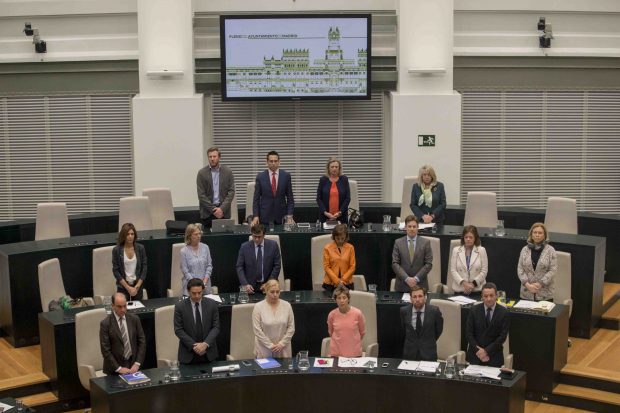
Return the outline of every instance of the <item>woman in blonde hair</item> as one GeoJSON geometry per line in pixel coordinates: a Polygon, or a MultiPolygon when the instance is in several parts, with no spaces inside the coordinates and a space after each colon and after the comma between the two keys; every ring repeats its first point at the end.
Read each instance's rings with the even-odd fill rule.
{"type": "Polygon", "coordinates": [[[187,282],[193,278],[198,278],[204,281],[205,293],[211,293],[211,277],[213,266],[209,248],[206,244],[201,243],[202,229],[199,224],[190,224],[186,227],[185,236],[185,245],[180,251],[181,258],[180,263],[183,278],[182,283],[182,294],[187,296],[187,282]]]}
{"type": "Polygon", "coordinates": [[[444,215],[446,207],[446,197],[443,183],[437,181],[437,176],[432,166],[426,164],[420,168],[418,175],[418,183],[413,185],[410,207],[414,214],[418,219],[420,223],[443,223],[445,217],[444,215]]]}
{"type": "Polygon", "coordinates": [[[326,168],[326,174],[321,177],[318,184],[316,200],[320,213],[319,218],[321,222],[334,219],[346,224],[348,220],[348,209],[350,201],[350,190],[348,177],[342,174],[342,166],[341,161],[336,158],[330,158],[327,163],[326,168]]]}
{"type": "Polygon", "coordinates": [[[265,295],[265,299],[255,305],[252,313],[253,325],[253,329],[255,337],[254,354],[256,358],[274,357],[281,358],[290,358],[292,354],[291,340],[295,331],[294,317],[291,305],[286,301],[280,299],[280,287],[277,280],[271,279],[262,285],[261,289],[265,295]]]}
{"type": "Polygon", "coordinates": [[[554,278],[557,271],[557,255],[555,250],[552,246],[548,244],[548,234],[544,223],[537,222],[532,225],[528,235],[527,244],[521,251],[518,263],[517,273],[521,283],[520,297],[527,300],[541,301],[542,300],[552,301],[554,294],[554,278]]]}

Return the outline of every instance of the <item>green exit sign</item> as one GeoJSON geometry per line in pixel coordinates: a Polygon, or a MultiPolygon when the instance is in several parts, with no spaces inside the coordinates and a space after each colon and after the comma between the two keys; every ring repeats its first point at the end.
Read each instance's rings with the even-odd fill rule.
{"type": "Polygon", "coordinates": [[[435,135],[418,135],[418,146],[421,147],[434,147],[436,143],[436,139],[435,135]]]}

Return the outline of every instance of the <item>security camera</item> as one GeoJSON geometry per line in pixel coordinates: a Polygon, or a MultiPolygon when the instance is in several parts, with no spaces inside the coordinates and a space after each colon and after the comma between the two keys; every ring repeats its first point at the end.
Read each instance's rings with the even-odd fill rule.
{"type": "Polygon", "coordinates": [[[23,32],[24,32],[26,36],[33,36],[33,43],[35,46],[35,53],[46,53],[47,51],[46,42],[40,39],[39,30],[36,28],[32,28],[32,24],[30,22],[26,22],[23,32]]]}
{"type": "Polygon", "coordinates": [[[551,48],[551,40],[553,39],[552,24],[546,24],[546,20],[545,17],[540,17],[537,26],[538,30],[543,32],[539,37],[539,48],[551,48]]]}
{"type": "Polygon", "coordinates": [[[25,25],[25,27],[23,31],[24,32],[26,36],[31,36],[33,35],[33,31],[32,26],[30,22],[26,22],[25,25]]]}
{"type": "Polygon", "coordinates": [[[546,18],[544,17],[540,17],[538,23],[537,27],[539,31],[543,31],[545,30],[545,26],[546,18]]]}

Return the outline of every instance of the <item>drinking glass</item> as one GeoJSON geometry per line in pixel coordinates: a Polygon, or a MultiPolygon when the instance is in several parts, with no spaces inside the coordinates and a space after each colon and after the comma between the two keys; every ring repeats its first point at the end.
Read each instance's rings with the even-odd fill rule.
{"type": "Polygon", "coordinates": [[[238,301],[243,304],[249,302],[249,298],[248,294],[246,290],[243,286],[240,286],[238,297],[238,301]]]}
{"type": "Polygon", "coordinates": [[[377,296],[377,285],[375,284],[369,284],[368,287],[368,291],[376,296],[377,296]]]}
{"type": "Polygon", "coordinates": [[[505,232],[504,221],[502,220],[498,220],[497,222],[497,226],[495,231],[495,235],[499,237],[501,237],[505,236],[506,233],[505,232]]]}
{"type": "Polygon", "coordinates": [[[110,315],[112,311],[111,302],[111,297],[109,296],[104,296],[103,298],[103,302],[105,310],[107,315],[110,315]]]}
{"type": "Polygon", "coordinates": [[[172,362],[171,360],[170,371],[170,380],[172,381],[176,381],[180,380],[179,362],[177,360],[173,360],[172,362]]]}
{"type": "Polygon", "coordinates": [[[295,302],[300,302],[301,300],[301,293],[297,292],[296,291],[294,298],[295,296],[295,302]]]}
{"type": "Polygon", "coordinates": [[[236,300],[236,294],[233,293],[229,294],[229,296],[230,304],[234,304],[236,300]]]}
{"type": "Polygon", "coordinates": [[[297,356],[297,363],[298,367],[301,371],[305,371],[309,369],[310,368],[310,364],[308,356],[308,352],[309,351],[305,350],[303,351],[299,351],[298,355],[297,356]]]}
{"type": "Polygon", "coordinates": [[[447,359],[446,363],[445,372],[445,377],[449,379],[453,379],[455,372],[455,363],[454,358],[450,357],[452,358],[447,359]]]}
{"type": "Polygon", "coordinates": [[[383,223],[382,227],[383,231],[387,232],[391,231],[391,216],[389,215],[383,215],[383,223]]]}
{"type": "Polygon", "coordinates": [[[507,300],[506,299],[506,292],[501,290],[499,290],[498,293],[498,299],[500,304],[505,305],[506,305],[507,300]]]}

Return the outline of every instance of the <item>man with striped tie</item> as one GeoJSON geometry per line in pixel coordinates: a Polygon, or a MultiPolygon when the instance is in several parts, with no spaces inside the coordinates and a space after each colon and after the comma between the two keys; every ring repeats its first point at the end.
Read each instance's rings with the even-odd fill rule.
{"type": "Polygon", "coordinates": [[[123,293],[115,293],[112,297],[112,313],[100,322],[100,345],[104,361],[103,366],[103,372],[108,375],[134,373],[138,371],[144,360],[146,343],[145,342],[145,336],[139,318],[133,314],[127,313],[127,306],[126,299],[123,293]]]}

